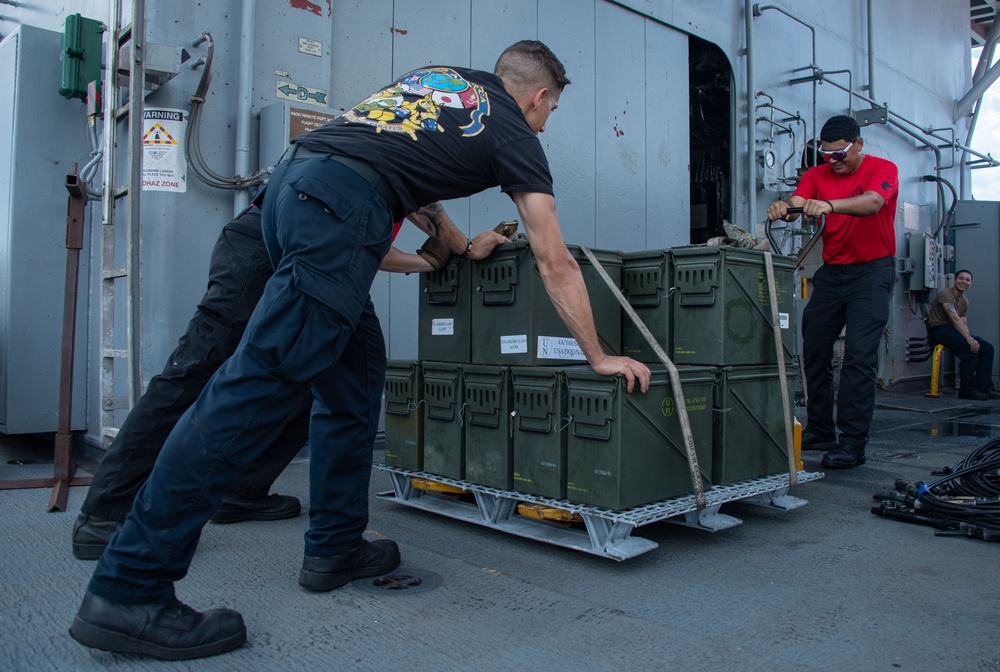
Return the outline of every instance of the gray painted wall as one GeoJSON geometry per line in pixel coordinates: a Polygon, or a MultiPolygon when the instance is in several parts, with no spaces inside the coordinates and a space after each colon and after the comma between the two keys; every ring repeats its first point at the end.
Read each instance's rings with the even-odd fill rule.
{"type": "MultiPolygon", "coordinates": [[[[651,0],[436,0],[433,4],[417,0],[256,0],[253,70],[253,113],[275,102],[278,80],[326,90],[333,105],[351,105],[406,70],[433,62],[489,69],[504,46],[519,39],[536,38],[547,42],[565,63],[572,81],[542,138],[554,173],[562,226],[568,242],[625,250],[661,248],[688,242],[688,33],[717,44],[733,66],[734,222],[757,233],[766,207],[779,194],[754,191],[755,221],[748,221],[747,117],[744,7],[753,5],[739,1],[651,0]],[[300,36],[322,43],[321,57],[299,52],[300,36]]],[[[968,126],[950,122],[953,103],[970,86],[968,6],[964,0],[883,0],[874,4],[876,99],[923,127],[955,127],[962,138],[968,126]]],[[[208,258],[214,239],[233,211],[233,194],[208,188],[189,177],[188,193],[143,192],[143,376],[147,380],[160,370],[204,290],[208,258]]],[[[219,174],[233,173],[239,62],[241,1],[148,3],[148,40],[165,45],[186,45],[203,30],[211,32],[216,42],[213,82],[205,107],[201,138],[204,157],[219,174]]],[[[752,20],[756,89],[772,95],[776,105],[807,117],[812,134],[812,85],[788,83],[812,63],[810,31],[775,9],[752,20]]],[[[854,89],[868,93],[866,0],[773,2],[816,27],[816,66],[827,71],[852,69],[854,89]]],[[[936,188],[917,179],[934,170],[933,154],[904,133],[882,125],[864,129],[867,151],[894,159],[901,169],[901,199],[929,212],[919,225],[924,231],[938,218],[936,188]]],[[[415,358],[417,277],[382,275],[372,291],[384,324],[391,358],[415,358]]],[[[445,205],[459,226],[471,235],[517,214],[509,198],[493,191],[445,205]]],[[[889,381],[927,372],[903,364],[901,343],[924,329],[909,310],[907,296],[898,287],[892,344],[884,354],[883,374],[889,381]]],[[[147,97],[146,106],[186,109],[201,72],[184,68],[182,74],[147,97]]],[[[3,7],[2,16],[59,29],[67,10],[59,0],[39,0],[32,9],[3,7]]],[[[817,87],[817,122],[848,110],[847,94],[826,83],[817,87]]],[[[91,308],[90,427],[97,428],[97,310],[91,308]]],[[[74,3],[84,15],[106,20],[106,0],[74,3]]],[[[415,250],[423,236],[407,225],[396,242],[402,250],[415,250]]],[[[792,151],[789,137],[780,135],[773,146],[782,158],[792,151]]],[[[757,142],[769,136],[769,126],[754,122],[757,142]]],[[[959,169],[947,168],[941,174],[958,185],[959,169]]],[[[96,278],[91,283],[91,306],[97,294],[96,278]]],[[[847,75],[830,75],[846,85],[847,75]]]]}

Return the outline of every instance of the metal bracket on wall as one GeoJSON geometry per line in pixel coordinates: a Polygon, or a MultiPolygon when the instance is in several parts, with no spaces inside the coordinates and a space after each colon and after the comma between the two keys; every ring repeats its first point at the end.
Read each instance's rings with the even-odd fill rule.
{"type": "Polygon", "coordinates": [[[853,115],[858,124],[863,127],[873,124],[888,124],[888,111],[886,107],[875,107],[870,109],[863,109],[854,111],[853,115]]]}

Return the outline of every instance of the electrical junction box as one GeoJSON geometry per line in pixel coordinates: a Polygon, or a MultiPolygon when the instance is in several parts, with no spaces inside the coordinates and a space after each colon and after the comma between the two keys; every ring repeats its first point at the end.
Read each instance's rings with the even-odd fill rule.
{"type": "Polygon", "coordinates": [[[923,280],[925,288],[936,288],[938,282],[942,251],[941,246],[934,239],[929,236],[925,236],[924,255],[924,265],[923,280]]]}
{"type": "MultiPolygon", "coordinates": [[[[0,225],[0,432],[8,434],[44,433],[57,431],[59,403],[65,282],[68,193],[65,186],[66,176],[74,162],[82,166],[90,156],[86,119],[79,103],[69,102],[59,95],[59,69],[54,66],[60,51],[60,34],[22,24],[0,42],[0,90],[7,92],[0,103],[0,225]]],[[[86,430],[87,339],[90,227],[85,225],[77,294],[71,430],[86,430]]]]}
{"type": "Polygon", "coordinates": [[[60,53],[60,79],[59,94],[68,99],[78,98],[82,100],[86,98],[88,83],[100,80],[102,75],[102,40],[103,28],[101,22],[83,17],[79,14],[70,14],[65,20],[60,53]]]}
{"type": "Polygon", "coordinates": [[[906,237],[907,249],[907,258],[904,264],[904,268],[913,270],[909,273],[907,290],[911,291],[934,290],[938,289],[939,275],[938,270],[942,262],[943,248],[930,236],[925,234],[907,233],[906,237]]]}

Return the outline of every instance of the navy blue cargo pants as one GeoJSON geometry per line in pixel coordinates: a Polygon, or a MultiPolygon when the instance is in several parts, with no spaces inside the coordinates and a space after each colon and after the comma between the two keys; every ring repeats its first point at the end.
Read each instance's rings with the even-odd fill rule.
{"type": "Polygon", "coordinates": [[[865,263],[848,265],[823,264],[813,277],[813,290],[803,314],[803,361],[808,397],[807,432],[822,439],[834,438],[834,378],[832,365],[834,344],[846,325],[844,355],[836,400],[836,426],[841,444],[864,450],[866,445],[875,402],[878,348],[889,316],[890,299],[895,281],[895,272],[892,256],[865,263]]]}
{"type": "Polygon", "coordinates": [[[971,335],[980,345],[978,353],[974,353],[964,337],[950,323],[936,326],[927,326],[928,338],[932,345],[941,344],[948,348],[959,361],[959,394],[965,395],[975,392],[985,393],[992,390],[992,375],[994,352],[992,344],[975,335],[971,335]]]}
{"type": "Polygon", "coordinates": [[[186,574],[203,526],[218,507],[228,484],[272,443],[303,392],[311,389],[314,399],[310,423],[310,527],[305,536],[305,556],[331,556],[345,552],[359,540],[368,522],[368,488],[386,364],[385,343],[368,292],[390,244],[393,217],[388,205],[372,184],[339,163],[322,158],[302,158],[280,163],[272,176],[262,208],[264,239],[275,270],[233,356],[218,370],[201,395],[178,422],[122,528],[98,562],[88,590],[107,599],[128,603],[161,602],[174,597],[174,583],[186,574]]]}

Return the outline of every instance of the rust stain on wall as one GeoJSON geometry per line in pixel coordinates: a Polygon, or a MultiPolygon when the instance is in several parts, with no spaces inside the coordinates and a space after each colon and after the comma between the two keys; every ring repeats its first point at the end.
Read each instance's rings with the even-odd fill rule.
{"type": "Polygon", "coordinates": [[[390,27],[390,32],[392,33],[396,33],[401,35],[405,35],[409,32],[408,31],[404,29],[399,29],[394,27],[390,27]]]}
{"type": "MultiPolygon", "coordinates": [[[[321,7],[317,4],[308,0],[289,0],[290,6],[295,9],[302,9],[313,13],[318,16],[322,16],[321,7]]],[[[327,0],[328,8],[329,6],[329,0],[327,0]]]]}

